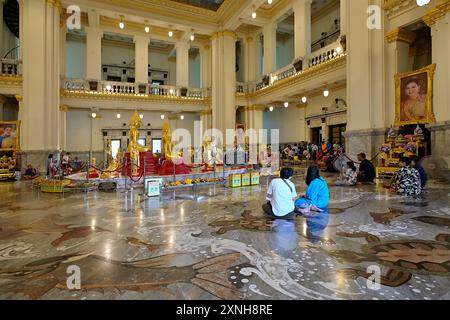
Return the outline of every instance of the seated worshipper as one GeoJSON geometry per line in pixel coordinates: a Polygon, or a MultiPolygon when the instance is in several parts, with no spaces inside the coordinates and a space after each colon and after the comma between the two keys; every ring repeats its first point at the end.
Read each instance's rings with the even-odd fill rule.
{"type": "Polygon", "coordinates": [[[264,212],[268,215],[274,218],[283,219],[294,219],[296,214],[294,202],[297,197],[295,186],[290,180],[293,176],[294,172],[292,168],[282,168],[280,172],[280,178],[273,179],[270,184],[268,189],[267,196],[268,203],[262,206],[264,212]]]}
{"type": "Polygon", "coordinates": [[[366,159],[366,155],[365,153],[362,153],[358,154],[358,161],[361,162],[359,169],[358,176],[358,182],[362,183],[366,183],[373,184],[374,180],[376,176],[375,168],[372,163],[368,160],[366,159]]]}
{"type": "Polygon", "coordinates": [[[327,207],[329,203],[329,191],[328,186],[324,178],[320,176],[320,172],[317,165],[312,165],[307,169],[306,183],[308,187],[306,195],[300,198],[295,202],[295,206],[299,208],[300,213],[304,214],[308,214],[312,211],[323,212],[327,207]]]}
{"type": "Polygon", "coordinates": [[[426,187],[427,181],[428,179],[427,174],[424,168],[419,164],[419,160],[418,157],[415,156],[411,158],[411,167],[416,169],[419,172],[421,180],[421,186],[422,190],[426,187]]]}
{"type": "Polygon", "coordinates": [[[37,177],[37,170],[34,168],[33,168],[31,164],[29,164],[25,172],[24,179],[29,180],[29,179],[33,179],[37,177]]]}
{"type": "Polygon", "coordinates": [[[404,157],[398,162],[402,168],[398,171],[395,174],[392,181],[391,190],[396,192],[397,194],[407,196],[417,196],[421,194],[421,181],[419,172],[415,169],[411,167],[411,158],[404,157]]]}
{"type": "Polygon", "coordinates": [[[348,161],[347,163],[347,167],[348,167],[346,171],[343,175],[343,179],[341,180],[337,180],[335,183],[336,186],[355,186],[357,183],[357,178],[358,176],[356,167],[353,161],[348,161]]]}

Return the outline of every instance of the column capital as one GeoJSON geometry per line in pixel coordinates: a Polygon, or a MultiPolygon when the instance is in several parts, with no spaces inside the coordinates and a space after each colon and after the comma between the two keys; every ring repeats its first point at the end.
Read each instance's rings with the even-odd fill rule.
{"type": "Polygon", "coordinates": [[[197,115],[202,116],[212,115],[212,110],[210,109],[211,110],[206,110],[198,112],[197,115]]]}
{"type": "Polygon", "coordinates": [[[252,106],[248,106],[244,107],[244,110],[247,111],[263,111],[267,108],[265,106],[259,105],[250,105],[252,106]]]}
{"type": "Polygon", "coordinates": [[[386,39],[388,43],[399,42],[403,42],[408,44],[412,44],[416,38],[416,34],[412,32],[410,32],[401,28],[396,28],[386,34],[386,39]]]}
{"type": "Polygon", "coordinates": [[[423,17],[423,21],[430,27],[431,27],[436,24],[436,21],[442,19],[446,16],[446,14],[450,12],[450,1],[448,0],[440,0],[440,1],[436,6],[436,7],[427,12],[427,14],[423,17]]]}
{"type": "Polygon", "coordinates": [[[212,41],[219,37],[227,37],[225,36],[231,37],[235,39],[237,38],[237,34],[233,31],[229,30],[224,30],[222,31],[216,32],[210,36],[210,40],[212,41]]]}
{"type": "Polygon", "coordinates": [[[21,95],[15,95],[16,100],[19,102],[23,102],[23,96],[21,95]]]}
{"type": "Polygon", "coordinates": [[[67,112],[69,111],[69,107],[66,105],[60,105],[59,110],[62,112],[67,112]]]}
{"type": "Polygon", "coordinates": [[[207,51],[211,49],[211,47],[208,43],[208,45],[205,45],[201,48],[206,51],[207,51]]]}
{"type": "Polygon", "coordinates": [[[63,12],[63,7],[60,1],[61,0],[46,0],[46,2],[52,5],[60,11],[58,12],[63,12]]]}

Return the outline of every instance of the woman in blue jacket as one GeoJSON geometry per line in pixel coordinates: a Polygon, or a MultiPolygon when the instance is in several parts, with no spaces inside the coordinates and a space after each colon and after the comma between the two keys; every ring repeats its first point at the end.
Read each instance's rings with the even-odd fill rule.
{"type": "Polygon", "coordinates": [[[318,166],[313,165],[308,168],[306,179],[306,183],[308,187],[306,195],[299,199],[295,203],[296,207],[300,207],[300,212],[304,214],[313,211],[323,212],[328,206],[329,202],[329,191],[328,186],[324,178],[320,177],[320,172],[318,166]]]}

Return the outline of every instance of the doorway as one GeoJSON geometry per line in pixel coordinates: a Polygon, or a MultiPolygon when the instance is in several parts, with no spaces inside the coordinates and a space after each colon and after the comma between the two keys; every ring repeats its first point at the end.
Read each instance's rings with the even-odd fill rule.
{"type": "Polygon", "coordinates": [[[337,141],[340,146],[345,146],[345,139],[344,134],[346,130],[346,124],[342,124],[340,125],[330,126],[329,129],[329,138],[332,144],[336,143],[337,141]]]}
{"type": "Polygon", "coordinates": [[[322,128],[320,127],[316,128],[311,128],[311,141],[312,143],[317,145],[320,146],[322,141],[322,128]]]}

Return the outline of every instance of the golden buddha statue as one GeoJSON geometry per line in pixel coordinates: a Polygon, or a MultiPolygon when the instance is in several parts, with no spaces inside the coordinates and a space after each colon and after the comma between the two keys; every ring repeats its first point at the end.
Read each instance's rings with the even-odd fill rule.
{"type": "Polygon", "coordinates": [[[127,152],[131,153],[130,154],[130,159],[133,163],[132,174],[134,176],[138,176],[139,174],[140,159],[139,154],[141,152],[148,152],[148,149],[139,145],[138,141],[140,136],[139,130],[142,125],[142,121],[137,111],[135,111],[130,123],[130,139],[128,148],[127,152]]]}
{"type": "Polygon", "coordinates": [[[171,160],[172,158],[172,139],[170,125],[167,121],[163,125],[162,134],[163,154],[163,158],[164,156],[166,160],[171,160]]]}

